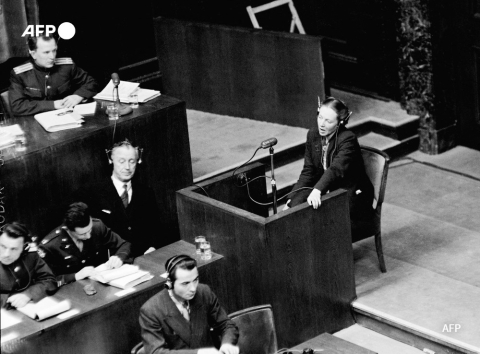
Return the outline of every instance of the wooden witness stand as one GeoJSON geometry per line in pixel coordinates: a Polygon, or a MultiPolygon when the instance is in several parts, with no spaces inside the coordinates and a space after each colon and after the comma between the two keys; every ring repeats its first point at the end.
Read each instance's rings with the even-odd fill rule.
{"type": "MultiPolygon", "coordinates": [[[[333,192],[323,197],[321,207],[315,210],[305,203],[273,216],[268,216],[268,208],[254,203],[249,199],[246,187],[235,187],[231,172],[199,184],[209,194],[208,198],[200,188],[193,186],[177,191],[177,209],[180,227],[180,237],[187,242],[193,242],[195,236],[204,235],[211,243],[213,252],[221,253],[225,258],[223,266],[216,269],[219,273],[202,281],[211,285],[229,313],[248,307],[263,304],[272,304],[279,347],[291,347],[325,332],[333,332],[354,324],[349,304],[356,298],[353,259],[347,193],[342,190],[333,192]]],[[[266,183],[263,177],[251,182],[249,186],[250,195],[259,202],[266,202],[266,183]]],[[[256,162],[236,172],[246,174],[249,181],[256,177],[265,175],[265,167],[256,162]]]]}

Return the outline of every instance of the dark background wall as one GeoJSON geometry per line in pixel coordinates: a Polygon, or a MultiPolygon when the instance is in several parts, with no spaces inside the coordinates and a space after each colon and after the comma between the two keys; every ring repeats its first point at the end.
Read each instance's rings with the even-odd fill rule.
{"type": "MultiPolygon", "coordinates": [[[[234,1],[212,0],[181,0],[171,1],[149,0],[136,0],[128,6],[113,0],[85,0],[81,2],[69,0],[38,0],[41,24],[57,24],[67,21],[73,22],[78,32],[72,40],[60,42],[60,55],[70,55],[81,67],[93,74],[102,85],[107,82],[112,72],[118,71],[122,79],[140,81],[143,87],[162,89],[161,74],[156,57],[152,19],[158,16],[252,28],[245,6],[257,6],[269,0],[244,0],[234,1]]],[[[307,34],[323,36],[323,51],[326,79],[332,87],[380,98],[399,100],[398,59],[399,54],[396,36],[399,23],[396,11],[399,0],[296,0],[295,5],[307,34]]],[[[456,123],[454,138],[456,143],[480,149],[480,0],[446,1],[418,0],[428,4],[431,21],[435,104],[434,129],[442,129],[456,123]]],[[[259,24],[265,29],[288,31],[290,23],[290,14],[287,5],[258,15],[259,24]]],[[[14,58],[0,65],[0,89],[8,88],[8,72],[20,60],[14,58]]]]}

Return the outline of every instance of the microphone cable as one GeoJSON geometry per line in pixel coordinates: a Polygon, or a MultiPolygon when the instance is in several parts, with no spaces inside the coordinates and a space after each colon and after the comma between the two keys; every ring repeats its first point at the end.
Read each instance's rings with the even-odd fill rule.
{"type": "MultiPolygon", "coordinates": [[[[253,154],[250,159],[249,159],[244,163],[236,168],[233,172],[231,177],[233,177],[235,176],[235,172],[240,168],[244,166],[253,159],[256,154],[258,151],[258,150],[262,148],[261,146],[257,148],[253,154]]],[[[238,185],[237,185],[234,180],[234,185],[238,187],[242,187],[238,185]]]]}

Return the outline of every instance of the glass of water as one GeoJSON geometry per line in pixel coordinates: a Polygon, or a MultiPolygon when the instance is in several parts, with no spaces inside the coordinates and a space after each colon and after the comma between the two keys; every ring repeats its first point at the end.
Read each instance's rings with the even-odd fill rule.
{"type": "Polygon", "coordinates": [[[107,115],[108,113],[109,120],[115,120],[119,119],[119,113],[118,106],[115,102],[114,104],[109,104],[106,109],[107,115]]]}
{"type": "Polygon", "coordinates": [[[15,142],[15,150],[20,152],[21,151],[25,151],[26,149],[26,137],[24,133],[23,132],[14,136],[16,137],[14,138],[15,142]]]}
{"type": "Polygon", "coordinates": [[[195,239],[196,250],[196,254],[201,254],[201,244],[206,241],[206,238],[203,236],[196,236],[195,239]]]}
{"type": "Polygon", "coordinates": [[[139,106],[138,98],[138,94],[135,92],[129,96],[130,107],[133,108],[138,108],[139,106]]]}
{"type": "Polygon", "coordinates": [[[210,242],[206,241],[201,243],[201,259],[204,260],[209,260],[212,258],[210,242]]]}

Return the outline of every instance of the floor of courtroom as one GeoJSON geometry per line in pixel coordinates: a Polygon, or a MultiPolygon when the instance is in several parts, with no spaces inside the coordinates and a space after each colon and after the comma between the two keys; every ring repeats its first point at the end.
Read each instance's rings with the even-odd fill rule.
{"type": "MultiPolygon", "coordinates": [[[[480,353],[478,302],[480,295],[480,220],[477,215],[480,208],[480,152],[458,146],[440,155],[430,156],[417,151],[395,159],[390,165],[382,218],[382,236],[387,273],[380,273],[373,237],[354,244],[355,278],[358,298],[353,304],[358,324],[334,335],[382,354],[419,353],[429,345],[416,341],[414,337],[426,337],[465,353],[480,353]],[[444,326],[453,322],[460,324],[460,330],[448,332],[444,326]],[[380,333],[388,332],[396,341],[380,333]],[[387,327],[381,322],[389,322],[387,327]]],[[[187,110],[194,180],[200,181],[240,165],[250,157],[260,141],[273,136],[278,137],[277,154],[305,141],[306,129],[187,110]],[[209,129],[213,124],[217,129],[209,129]]],[[[358,110],[351,124],[370,119],[401,121],[412,119],[391,102],[384,102],[336,90],[335,94],[349,102],[354,101],[358,110]]],[[[279,189],[296,181],[303,165],[302,159],[277,168],[275,172],[279,189]]],[[[384,149],[393,143],[385,138],[370,135],[358,138],[361,144],[384,149]]],[[[257,159],[267,156],[269,152],[263,149],[257,159]]]]}

